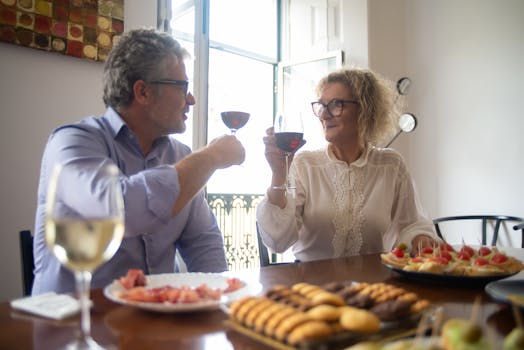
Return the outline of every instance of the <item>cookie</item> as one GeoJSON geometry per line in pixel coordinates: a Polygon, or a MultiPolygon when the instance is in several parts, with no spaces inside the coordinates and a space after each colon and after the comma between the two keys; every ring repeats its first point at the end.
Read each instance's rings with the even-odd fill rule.
{"type": "Polygon", "coordinates": [[[335,306],[331,305],[327,305],[323,304],[324,305],[318,305],[310,309],[306,312],[312,319],[329,322],[334,321],[338,321],[341,313],[341,309],[335,306]]]}
{"type": "Polygon", "coordinates": [[[251,328],[254,326],[254,322],[257,317],[265,310],[270,306],[275,304],[275,302],[266,298],[262,298],[262,301],[249,310],[249,311],[245,317],[244,322],[244,323],[247,327],[251,328]]]}
{"type": "Polygon", "coordinates": [[[234,318],[236,318],[236,315],[240,307],[245,303],[250,300],[254,299],[256,297],[250,296],[246,297],[244,297],[238,300],[233,302],[230,306],[229,311],[230,315],[234,318]]]}
{"type": "Polygon", "coordinates": [[[344,307],[341,314],[340,322],[344,329],[358,332],[363,333],[375,333],[379,331],[380,327],[380,321],[378,317],[372,313],[366,310],[356,308],[348,307],[344,307]]]}
{"type": "Polygon", "coordinates": [[[287,307],[283,304],[278,303],[274,303],[274,304],[269,306],[268,308],[264,310],[255,318],[254,323],[254,328],[256,332],[262,333],[264,330],[267,321],[275,314],[281,310],[287,307]]]}
{"type": "Polygon", "coordinates": [[[284,341],[287,335],[296,327],[301,324],[313,320],[306,314],[301,312],[293,314],[286,318],[282,320],[274,332],[274,336],[280,341],[284,341]]]}
{"type": "Polygon", "coordinates": [[[343,298],[335,294],[325,291],[321,292],[323,293],[319,293],[312,297],[311,300],[312,305],[318,305],[325,304],[337,306],[343,306],[346,304],[343,298]]]}
{"type": "Polygon", "coordinates": [[[287,337],[287,342],[290,344],[295,346],[300,343],[308,340],[317,339],[321,339],[330,336],[332,333],[332,329],[326,322],[313,320],[305,323],[301,324],[293,329],[287,337]]]}
{"type": "Polygon", "coordinates": [[[253,308],[258,304],[265,300],[264,298],[255,298],[248,300],[239,307],[236,313],[235,317],[238,322],[243,323],[244,323],[246,316],[251,309],[253,308]]]}
{"type": "Polygon", "coordinates": [[[266,323],[264,327],[264,333],[269,336],[272,337],[277,327],[280,323],[283,320],[287,317],[288,317],[292,314],[298,313],[298,311],[288,306],[285,307],[274,314],[272,316],[266,323]]]}

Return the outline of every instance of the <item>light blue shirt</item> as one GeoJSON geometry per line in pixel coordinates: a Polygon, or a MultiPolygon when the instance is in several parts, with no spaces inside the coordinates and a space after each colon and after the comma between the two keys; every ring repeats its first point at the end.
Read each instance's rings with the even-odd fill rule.
{"type": "MultiPolygon", "coordinates": [[[[48,249],[45,242],[45,207],[48,182],[55,162],[74,162],[85,167],[88,179],[96,178],[98,167],[91,165],[112,162],[120,168],[125,210],[125,236],[119,249],[111,260],[94,271],[91,288],[100,288],[109,284],[115,279],[125,275],[130,268],[142,269],[146,274],[171,273],[176,272],[175,253],[177,248],[189,271],[196,272],[221,272],[227,270],[223,241],[216,219],[207,203],[204,191],[200,191],[174,218],[171,213],[175,201],[180,191],[177,172],[174,164],[190,153],[190,148],[167,135],[156,140],[149,154],[144,156],[135,135],[112,108],[108,108],[102,117],[89,117],[75,124],[63,126],[54,131],[47,142],[42,161],[37,203],[34,246],[35,276],[32,294],[36,295],[49,291],[70,292],[75,290],[74,275],[58,261],[48,249]]],[[[75,208],[88,209],[75,189],[71,189],[71,196],[68,201],[76,201],[75,208]]]]}

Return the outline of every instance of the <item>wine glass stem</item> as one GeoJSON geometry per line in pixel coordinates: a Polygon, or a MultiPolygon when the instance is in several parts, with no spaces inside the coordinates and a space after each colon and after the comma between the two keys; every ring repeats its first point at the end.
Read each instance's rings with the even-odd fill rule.
{"type": "Polygon", "coordinates": [[[82,343],[87,344],[89,339],[91,338],[90,333],[91,332],[90,325],[90,310],[89,299],[91,277],[91,273],[87,271],[76,271],[75,274],[76,285],[80,307],[81,313],[80,332],[78,340],[82,343]]]}
{"type": "Polygon", "coordinates": [[[285,157],[285,168],[286,186],[289,190],[291,186],[289,179],[289,152],[286,152],[285,157]]]}

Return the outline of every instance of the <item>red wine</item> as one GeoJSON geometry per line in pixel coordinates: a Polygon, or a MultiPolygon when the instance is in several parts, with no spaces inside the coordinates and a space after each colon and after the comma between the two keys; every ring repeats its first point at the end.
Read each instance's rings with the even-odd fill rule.
{"type": "Polygon", "coordinates": [[[277,146],[281,149],[287,152],[294,152],[300,145],[302,141],[303,137],[303,133],[297,132],[279,132],[275,133],[276,141],[277,146]]]}
{"type": "Polygon", "coordinates": [[[240,129],[242,127],[248,122],[250,115],[249,113],[241,112],[229,111],[231,112],[223,112],[221,113],[222,119],[224,123],[229,129],[236,130],[240,129]]]}

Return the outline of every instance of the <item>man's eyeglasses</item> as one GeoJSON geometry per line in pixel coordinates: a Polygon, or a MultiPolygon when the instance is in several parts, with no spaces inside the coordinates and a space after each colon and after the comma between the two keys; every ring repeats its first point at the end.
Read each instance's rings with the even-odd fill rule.
{"type": "Polygon", "coordinates": [[[328,113],[331,117],[339,117],[343,112],[343,108],[345,104],[358,104],[358,102],[353,100],[346,100],[334,99],[326,104],[319,102],[312,102],[311,104],[313,112],[316,117],[320,118],[324,110],[327,109],[328,113]]]}
{"type": "Polygon", "coordinates": [[[149,83],[156,84],[162,84],[173,85],[183,87],[184,92],[187,96],[189,84],[189,81],[185,80],[178,80],[164,79],[160,79],[158,80],[154,80],[149,83]]]}

